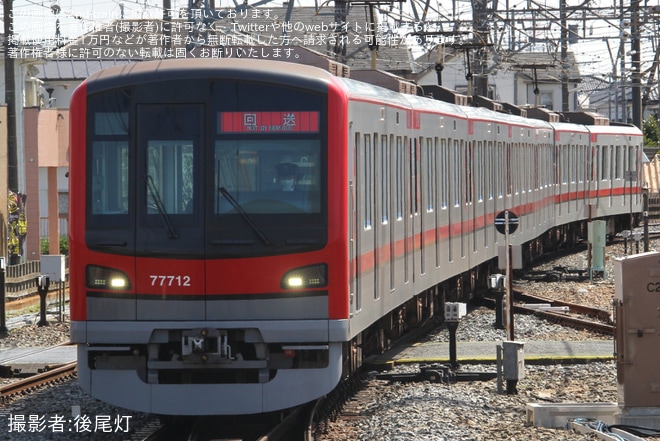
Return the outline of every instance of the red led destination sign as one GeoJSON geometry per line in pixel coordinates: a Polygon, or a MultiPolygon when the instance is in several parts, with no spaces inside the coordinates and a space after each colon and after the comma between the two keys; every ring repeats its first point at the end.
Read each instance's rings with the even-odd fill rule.
{"type": "Polygon", "coordinates": [[[296,111],[292,112],[219,112],[219,133],[319,133],[319,112],[313,111],[296,111]]]}

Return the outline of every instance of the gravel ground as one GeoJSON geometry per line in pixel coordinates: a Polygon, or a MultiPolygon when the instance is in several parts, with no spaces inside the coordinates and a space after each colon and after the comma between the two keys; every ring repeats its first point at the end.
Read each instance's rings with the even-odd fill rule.
{"type": "MultiPolygon", "coordinates": [[[[374,380],[378,398],[361,404],[363,408],[362,419],[340,420],[330,425],[328,432],[319,441],[356,440],[427,440],[432,441],[469,440],[585,440],[593,437],[559,429],[549,429],[526,426],[525,404],[533,402],[617,402],[616,369],[612,361],[579,365],[525,366],[525,379],[518,382],[518,395],[498,395],[495,381],[453,384],[419,383],[390,385],[374,380]]],[[[129,432],[155,420],[153,416],[110,406],[84,394],[74,379],[9,402],[0,403],[0,440],[123,440],[132,438],[129,432]]],[[[623,246],[608,246],[607,279],[595,282],[525,283],[522,287],[531,293],[609,308],[614,293],[612,259],[623,255],[623,246]]],[[[43,328],[35,326],[35,316],[26,316],[21,327],[13,328],[7,336],[0,338],[0,349],[41,345],[46,346],[69,341],[68,319],[61,323],[50,319],[50,326],[43,328]]],[[[544,339],[577,340],[608,338],[583,331],[572,330],[543,321],[533,316],[515,314],[516,339],[525,340],[540,340],[544,339]]],[[[502,341],[505,335],[504,331],[493,328],[494,312],[480,307],[461,321],[457,335],[460,340],[481,340],[502,341]]],[[[441,329],[427,339],[441,341],[448,338],[447,330],[441,329]]],[[[561,260],[562,265],[576,268],[578,258],[574,256],[561,260]]],[[[469,366],[469,370],[493,370],[493,366],[469,366]]]]}
{"type": "MultiPolygon", "coordinates": [[[[618,402],[615,362],[595,362],[586,364],[525,365],[524,378],[517,383],[518,394],[513,395],[499,394],[495,380],[483,382],[461,382],[449,385],[436,383],[400,383],[388,384],[383,381],[374,380],[369,384],[377,390],[373,398],[360,403],[361,418],[337,419],[317,441],[362,440],[404,441],[515,440],[595,440],[595,435],[579,434],[564,428],[552,429],[527,425],[526,404],[531,403],[577,403],[618,402]]],[[[623,245],[615,244],[607,247],[606,277],[589,282],[521,282],[514,285],[532,294],[611,310],[614,295],[614,259],[625,255],[623,245]]],[[[581,340],[612,339],[607,336],[563,327],[529,315],[514,314],[516,340],[581,340]]],[[[506,331],[493,328],[494,311],[479,307],[461,320],[457,333],[458,341],[501,341],[505,339],[506,331]]],[[[586,253],[563,258],[534,269],[551,269],[555,264],[578,269],[580,258],[586,263],[586,253]]],[[[448,341],[449,334],[444,327],[427,337],[424,341],[448,341]]],[[[460,367],[469,371],[494,371],[494,367],[485,365],[460,367]]],[[[417,365],[396,367],[394,372],[405,372],[418,369],[417,365]]],[[[650,251],[660,250],[660,242],[651,242],[650,251]]]]}

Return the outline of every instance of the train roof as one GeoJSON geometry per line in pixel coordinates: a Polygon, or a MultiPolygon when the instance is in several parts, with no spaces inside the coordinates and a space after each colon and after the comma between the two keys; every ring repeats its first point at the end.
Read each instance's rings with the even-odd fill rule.
{"type": "Polygon", "coordinates": [[[552,122],[494,111],[483,107],[468,107],[426,97],[400,93],[368,82],[334,76],[327,70],[305,64],[275,60],[239,58],[199,58],[195,59],[179,59],[157,60],[114,66],[92,74],[86,81],[88,94],[129,85],[161,80],[207,78],[222,78],[237,77],[248,80],[265,81],[292,85],[292,76],[300,86],[326,93],[329,83],[339,83],[351,98],[372,101],[378,101],[405,108],[451,115],[463,119],[483,120],[543,129],[547,128],[562,131],[570,130],[574,131],[580,126],[585,132],[611,134],[626,134],[632,136],[642,136],[641,130],[633,126],[618,125],[614,126],[607,125],[587,126],[579,124],[563,122],[552,122]]]}
{"type": "Polygon", "coordinates": [[[93,93],[122,86],[160,80],[237,77],[248,80],[262,81],[267,80],[291,85],[291,77],[294,76],[299,85],[325,92],[332,76],[329,72],[322,69],[302,64],[268,60],[252,59],[220,58],[216,59],[204,58],[193,59],[155,60],[112,67],[92,74],[87,80],[88,93],[93,93]]]}
{"type": "Polygon", "coordinates": [[[552,129],[551,125],[547,122],[542,120],[514,115],[507,113],[499,112],[481,107],[466,107],[466,112],[469,118],[474,119],[485,119],[505,124],[514,124],[514,125],[530,127],[537,129],[552,129]]]}
{"type": "Polygon", "coordinates": [[[570,131],[575,132],[577,127],[581,127],[584,132],[603,134],[639,136],[643,135],[640,129],[631,125],[592,125],[586,126],[573,123],[561,122],[554,122],[549,124],[557,131],[570,131]]]}
{"type": "Polygon", "coordinates": [[[336,81],[343,86],[352,98],[357,99],[379,101],[383,101],[395,105],[406,107],[411,107],[405,105],[406,103],[401,98],[402,94],[383,87],[366,82],[348,78],[341,78],[337,77],[336,81]]]}

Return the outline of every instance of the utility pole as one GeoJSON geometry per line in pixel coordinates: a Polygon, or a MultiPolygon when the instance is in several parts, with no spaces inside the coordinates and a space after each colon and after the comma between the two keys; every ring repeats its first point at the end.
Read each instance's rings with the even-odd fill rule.
{"type": "Polygon", "coordinates": [[[631,71],[632,93],[632,112],[633,124],[641,130],[643,117],[642,113],[641,90],[641,63],[640,24],[640,19],[639,14],[640,0],[631,0],[631,7],[631,71]]]}
{"type": "Polygon", "coordinates": [[[566,112],[570,111],[569,105],[568,74],[569,66],[567,61],[568,55],[568,30],[567,23],[566,0],[560,0],[560,29],[561,51],[561,72],[562,94],[562,111],[566,112]]]}
{"type": "MultiPolygon", "coordinates": [[[[14,59],[12,56],[12,49],[14,48],[13,19],[13,0],[3,0],[4,8],[4,51],[5,100],[7,105],[7,182],[9,190],[18,193],[18,161],[16,131],[16,101],[14,69],[14,59]]],[[[4,201],[8,195],[1,196],[4,201]]]]}
{"type": "Polygon", "coordinates": [[[474,58],[474,67],[471,69],[474,74],[474,91],[473,95],[488,97],[488,53],[487,49],[489,37],[489,13],[487,9],[487,0],[472,0],[473,15],[474,43],[476,47],[474,58]]]}

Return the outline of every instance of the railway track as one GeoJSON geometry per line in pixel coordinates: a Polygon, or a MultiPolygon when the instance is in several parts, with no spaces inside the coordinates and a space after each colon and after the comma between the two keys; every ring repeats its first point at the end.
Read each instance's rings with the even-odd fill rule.
{"type": "MultiPolygon", "coordinates": [[[[570,326],[575,328],[587,330],[607,335],[613,335],[614,331],[614,327],[611,317],[611,312],[600,308],[596,308],[526,293],[526,292],[514,289],[514,312],[519,313],[533,314],[548,320],[559,323],[565,326],[570,326]]],[[[495,299],[486,297],[483,302],[491,308],[496,308],[495,299]]]]}
{"type": "Polygon", "coordinates": [[[514,289],[514,301],[519,302],[514,304],[514,310],[520,312],[533,313],[545,318],[557,321],[568,326],[572,326],[613,336],[614,328],[610,311],[601,308],[597,308],[568,302],[564,301],[551,299],[536,295],[532,295],[522,291],[514,289]],[[530,305],[540,305],[538,304],[547,305],[554,309],[539,308],[530,305]]]}
{"type": "Polygon", "coordinates": [[[173,418],[161,425],[155,424],[140,431],[140,435],[132,438],[141,441],[199,441],[213,439],[249,441],[306,441],[304,433],[314,406],[313,404],[296,407],[285,415],[270,414],[261,416],[257,415],[241,416],[214,416],[173,418]]]}
{"type": "Polygon", "coordinates": [[[7,385],[0,387],[0,402],[4,403],[15,397],[32,391],[43,386],[60,382],[68,379],[74,375],[77,369],[77,362],[72,362],[54,369],[38,374],[29,377],[18,381],[13,382],[7,385]]]}

